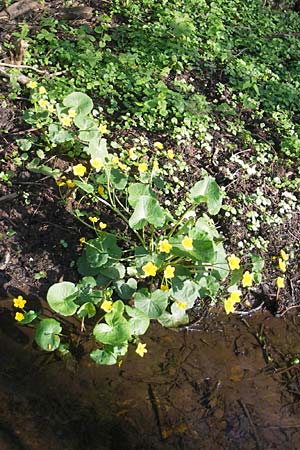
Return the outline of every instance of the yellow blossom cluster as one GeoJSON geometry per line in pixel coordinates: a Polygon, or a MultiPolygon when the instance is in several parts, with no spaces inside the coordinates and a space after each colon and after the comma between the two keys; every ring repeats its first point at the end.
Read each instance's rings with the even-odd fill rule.
{"type": "MultiPolygon", "coordinates": [[[[24,296],[19,295],[19,296],[13,299],[13,303],[15,308],[18,308],[23,309],[27,302],[23,297],[24,296]]],[[[15,315],[15,320],[19,322],[21,322],[24,318],[25,317],[23,313],[19,312],[16,312],[15,315]]]]}

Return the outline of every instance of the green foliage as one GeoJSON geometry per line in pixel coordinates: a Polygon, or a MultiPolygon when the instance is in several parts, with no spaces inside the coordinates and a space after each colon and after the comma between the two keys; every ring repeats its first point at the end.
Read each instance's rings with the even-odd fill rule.
{"type": "MultiPolygon", "coordinates": [[[[238,218],[242,214],[250,231],[258,231],[262,220],[272,226],[273,212],[269,201],[258,188],[250,193],[241,193],[228,205],[223,205],[225,194],[213,177],[204,172],[193,185],[184,185],[178,174],[189,170],[179,158],[173,166],[165,148],[152,144],[152,137],[160,135],[160,140],[181,144],[183,148],[191,146],[199,160],[204,156],[214,163],[214,156],[227,145],[231,164],[240,165],[245,177],[254,176],[256,184],[260,184],[260,173],[255,166],[266,167],[286,156],[290,165],[298,164],[300,135],[299,58],[299,15],[289,11],[276,11],[259,1],[223,0],[146,0],[126,1],[116,0],[107,6],[107,13],[96,17],[94,29],[84,25],[74,27],[51,18],[43,18],[41,28],[23,30],[29,43],[26,64],[45,67],[54,74],[24,93],[30,95],[31,107],[24,116],[27,123],[40,130],[40,135],[19,140],[20,154],[13,157],[20,166],[25,161],[31,171],[55,178],[63,200],[74,199],[75,209],[68,202],[68,209],[96,235],[93,239],[87,239],[77,268],[83,278],[77,285],[67,282],[57,283],[49,289],[47,300],[56,316],[76,316],[81,322],[81,333],[95,343],[90,357],[98,364],[116,364],[126,353],[130,342],[138,346],[152,319],[165,326],[177,327],[188,323],[188,312],[199,301],[217,301],[227,289],[229,296],[225,302],[226,313],[231,311],[242,290],[260,282],[264,263],[258,255],[250,255],[247,278],[243,268],[230,269],[222,239],[212,217],[221,212],[238,218]],[[51,167],[48,159],[56,154],[70,162],[70,167],[64,171],[51,167]],[[85,172],[75,173],[74,159],[84,164],[85,172]],[[237,156],[251,149],[251,157],[247,164],[237,156]],[[140,140],[119,136],[136,134],[139,129],[140,140]]],[[[285,189],[290,186],[297,190],[300,181],[285,176],[270,183],[282,193],[279,204],[284,213],[288,213],[298,201],[285,189]]],[[[52,351],[59,347],[59,339],[69,340],[59,332],[43,333],[47,324],[38,327],[36,342],[45,350],[52,351]],[[52,340],[44,341],[48,335],[52,340]]],[[[40,316],[30,310],[20,323],[38,323],[40,316]]],[[[224,175],[234,182],[230,164],[224,175]]],[[[0,173],[1,180],[9,182],[11,174],[0,173]]],[[[260,235],[254,243],[261,249],[263,239],[260,235]]],[[[13,78],[14,96],[20,90],[13,78]]]]}

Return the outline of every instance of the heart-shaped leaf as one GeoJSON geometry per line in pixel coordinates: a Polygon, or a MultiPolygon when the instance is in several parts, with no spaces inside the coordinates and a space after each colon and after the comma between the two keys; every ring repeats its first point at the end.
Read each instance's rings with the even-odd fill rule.
{"type": "Polygon", "coordinates": [[[56,283],[49,288],[47,295],[47,300],[51,308],[56,312],[64,316],[71,316],[77,311],[78,305],[74,302],[78,294],[78,290],[74,283],[69,282],[65,281],[66,282],[56,283]]]}
{"type": "Polygon", "coordinates": [[[62,330],[60,323],[54,319],[49,318],[47,319],[43,319],[39,324],[36,330],[35,335],[35,340],[38,345],[44,350],[48,351],[52,351],[56,350],[59,346],[60,342],[60,338],[58,335],[62,330]]]}
{"type": "Polygon", "coordinates": [[[74,92],[65,97],[63,101],[63,105],[69,108],[72,108],[76,110],[77,114],[81,114],[86,115],[90,113],[92,111],[93,107],[93,103],[90,97],[87,95],[83,93],[79,92],[74,92]]]}

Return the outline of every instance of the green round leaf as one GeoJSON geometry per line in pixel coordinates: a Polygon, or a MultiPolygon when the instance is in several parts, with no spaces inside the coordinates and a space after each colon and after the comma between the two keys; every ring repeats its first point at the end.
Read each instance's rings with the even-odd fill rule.
{"type": "Polygon", "coordinates": [[[160,290],[156,290],[150,294],[146,289],[139,289],[134,296],[134,303],[135,307],[143,312],[151,319],[155,319],[164,313],[168,304],[168,292],[160,290]]]}
{"type": "Polygon", "coordinates": [[[74,303],[78,293],[78,289],[76,287],[74,283],[68,282],[60,282],[62,283],[57,283],[51,286],[48,291],[47,296],[47,300],[51,308],[56,312],[64,316],[70,316],[76,312],[78,305],[74,303]]]}
{"type": "Polygon", "coordinates": [[[74,92],[65,97],[63,101],[64,106],[68,107],[69,108],[74,108],[77,112],[78,114],[82,114],[86,115],[90,113],[92,111],[93,107],[93,103],[90,97],[87,95],[83,93],[79,92],[74,92]]]}
{"type": "Polygon", "coordinates": [[[124,318],[124,321],[118,322],[115,326],[111,326],[107,324],[100,324],[96,325],[93,331],[93,334],[98,342],[105,344],[116,345],[121,344],[127,341],[131,336],[131,328],[128,322],[124,318]]]}
{"type": "Polygon", "coordinates": [[[60,342],[60,338],[58,335],[62,330],[60,323],[54,319],[43,319],[39,324],[36,330],[35,337],[36,342],[43,350],[48,351],[52,351],[56,350],[59,346],[60,342]]]}

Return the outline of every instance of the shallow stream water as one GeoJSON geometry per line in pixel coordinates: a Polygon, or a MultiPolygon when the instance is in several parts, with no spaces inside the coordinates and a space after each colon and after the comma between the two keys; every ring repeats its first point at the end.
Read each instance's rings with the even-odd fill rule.
{"type": "Polygon", "coordinates": [[[287,319],[274,317],[267,313],[259,313],[252,317],[240,318],[236,316],[213,315],[189,329],[174,331],[153,325],[143,341],[147,343],[148,353],[141,359],[132,349],[120,367],[97,367],[86,356],[76,365],[69,360],[61,361],[50,355],[33,350],[27,336],[22,334],[21,329],[8,327],[1,320],[0,349],[0,450],[169,450],[300,449],[300,363],[300,340],[299,331],[300,319],[296,314],[287,319]]]}

